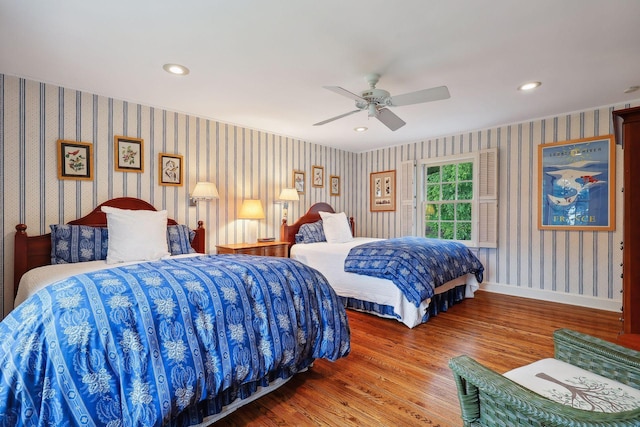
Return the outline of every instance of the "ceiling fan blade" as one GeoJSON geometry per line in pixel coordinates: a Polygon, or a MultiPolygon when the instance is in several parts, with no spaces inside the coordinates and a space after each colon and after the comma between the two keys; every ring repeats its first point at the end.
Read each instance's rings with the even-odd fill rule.
{"type": "Polygon", "coordinates": [[[360,109],[356,109],[347,113],[322,121],[314,124],[313,126],[319,126],[350,115],[361,111],[360,109]]]}
{"type": "Polygon", "coordinates": [[[401,106],[414,104],[434,101],[451,98],[447,86],[439,86],[441,87],[436,87],[391,97],[391,106],[401,106]]]}
{"type": "Polygon", "coordinates": [[[366,102],[363,98],[347,90],[337,86],[323,86],[324,88],[334,92],[341,95],[345,96],[356,101],[364,101],[366,102]]]}
{"type": "Polygon", "coordinates": [[[378,114],[376,116],[383,124],[387,126],[390,130],[395,131],[405,125],[406,123],[390,110],[386,108],[381,108],[383,109],[378,110],[378,114]]]}

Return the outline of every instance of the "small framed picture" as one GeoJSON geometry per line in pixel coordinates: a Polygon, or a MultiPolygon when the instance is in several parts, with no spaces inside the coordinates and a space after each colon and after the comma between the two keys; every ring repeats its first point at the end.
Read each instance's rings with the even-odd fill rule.
{"type": "Polygon", "coordinates": [[[293,185],[296,190],[299,194],[304,194],[305,192],[305,171],[295,170],[293,172],[293,185]]]}
{"type": "Polygon", "coordinates": [[[330,178],[330,195],[333,196],[339,196],[340,194],[340,177],[338,176],[331,175],[330,178]]]}
{"type": "Polygon", "coordinates": [[[395,211],[396,207],[395,181],[396,177],[396,170],[392,170],[388,171],[370,173],[370,212],[395,211]]]}
{"type": "Polygon", "coordinates": [[[324,186],[324,167],[320,166],[314,166],[316,165],[312,166],[312,186],[318,188],[323,188],[324,186]]]}
{"type": "Polygon", "coordinates": [[[144,145],[143,139],[120,136],[115,136],[114,139],[115,163],[115,170],[122,172],[135,172],[140,173],[144,172],[144,145]]]}
{"type": "Polygon", "coordinates": [[[58,179],[81,180],[93,180],[93,145],[90,143],[62,140],[58,140],[58,179]]]}
{"type": "Polygon", "coordinates": [[[179,155],[160,153],[159,156],[159,185],[170,186],[183,186],[183,156],[179,155]]]}

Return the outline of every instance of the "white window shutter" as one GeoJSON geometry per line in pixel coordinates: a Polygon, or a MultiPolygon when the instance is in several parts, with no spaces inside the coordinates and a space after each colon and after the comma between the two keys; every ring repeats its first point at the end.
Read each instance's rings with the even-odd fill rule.
{"type": "Polygon", "coordinates": [[[416,169],[414,160],[401,162],[401,170],[399,183],[400,193],[400,231],[402,236],[411,236],[415,235],[416,225],[415,198],[416,186],[415,171],[416,169]]]}
{"type": "Polygon", "coordinates": [[[498,204],[498,152],[497,148],[480,150],[479,155],[479,163],[478,168],[479,176],[478,199],[478,216],[479,220],[478,233],[478,247],[493,248],[497,248],[498,204]]]}

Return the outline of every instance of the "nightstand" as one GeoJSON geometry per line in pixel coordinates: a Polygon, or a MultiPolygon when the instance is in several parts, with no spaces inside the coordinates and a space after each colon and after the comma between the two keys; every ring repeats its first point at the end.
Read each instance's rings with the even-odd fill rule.
{"type": "Polygon", "coordinates": [[[221,245],[216,246],[218,254],[241,254],[278,257],[288,257],[288,242],[274,242],[240,243],[235,244],[221,245]]]}

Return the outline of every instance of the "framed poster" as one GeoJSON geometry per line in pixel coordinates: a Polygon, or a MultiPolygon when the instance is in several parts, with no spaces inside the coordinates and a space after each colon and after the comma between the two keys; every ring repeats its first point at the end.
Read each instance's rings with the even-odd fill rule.
{"type": "Polygon", "coordinates": [[[305,192],[305,171],[295,170],[293,172],[293,186],[299,194],[304,194],[305,192]]]}
{"type": "Polygon", "coordinates": [[[395,211],[396,207],[396,170],[392,170],[388,171],[370,173],[370,212],[391,211],[395,211]]]}
{"type": "Polygon", "coordinates": [[[330,195],[333,196],[339,196],[340,194],[340,177],[338,176],[331,175],[330,178],[330,195]]]}
{"type": "Polygon", "coordinates": [[[115,162],[115,170],[123,172],[134,172],[141,173],[144,171],[143,164],[144,158],[143,143],[143,139],[120,136],[114,136],[115,162]]]}
{"type": "Polygon", "coordinates": [[[320,188],[324,187],[324,167],[320,166],[314,166],[316,165],[312,166],[312,186],[315,187],[320,188]]]}
{"type": "Polygon", "coordinates": [[[58,179],[81,180],[93,180],[93,145],[90,143],[62,140],[58,140],[58,147],[57,151],[58,163],[58,179]]]}
{"type": "Polygon", "coordinates": [[[589,138],[557,143],[543,144],[538,146],[538,201],[539,205],[538,220],[539,229],[605,231],[615,230],[615,146],[612,135],[589,138]]]}
{"type": "Polygon", "coordinates": [[[159,185],[172,186],[182,186],[183,182],[183,156],[179,155],[160,153],[159,156],[159,185]]]}

